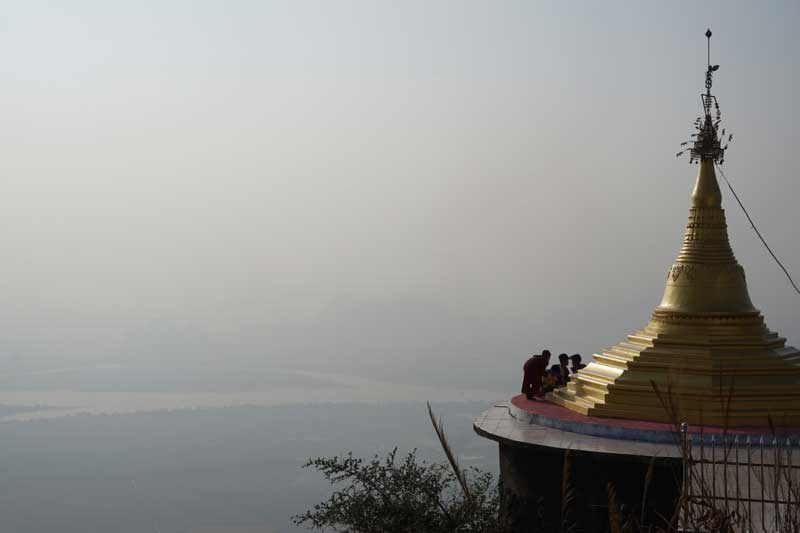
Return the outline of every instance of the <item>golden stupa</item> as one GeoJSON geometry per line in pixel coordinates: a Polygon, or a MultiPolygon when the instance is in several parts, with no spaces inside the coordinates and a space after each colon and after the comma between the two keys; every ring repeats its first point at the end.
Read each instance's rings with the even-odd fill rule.
{"type": "Polygon", "coordinates": [[[751,303],[744,270],[737,261],[730,246],[715,166],[725,157],[719,134],[719,106],[710,91],[712,74],[718,67],[709,65],[706,75],[706,93],[702,95],[705,116],[698,119],[696,137],[688,149],[692,161],[700,165],[692,197],[683,245],[674,263],[668,270],[663,299],[644,328],[628,336],[625,341],[594,355],[594,360],[573,376],[567,386],[548,395],[549,400],[585,415],[655,421],[736,427],[751,426],[800,426],[800,351],[785,344],[786,340],[768,329],[760,312],[751,303]],[[712,106],[716,108],[716,118],[712,118],[712,106]]]}

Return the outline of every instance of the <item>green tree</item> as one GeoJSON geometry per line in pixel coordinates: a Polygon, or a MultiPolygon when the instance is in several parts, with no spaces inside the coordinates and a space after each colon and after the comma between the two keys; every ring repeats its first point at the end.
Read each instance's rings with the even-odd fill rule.
{"type": "Polygon", "coordinates": [[[332,485],[340,487],[327,500],[292,518],[294,523],[316,529],[355,533],[443,533],[466,532],[496,533],[504,531],[499,522],[499,495],[492,474],[473,469],[456,474],[449,464],[417,461],[416,449],[399,461],[396,448],[384,458],[376,456],[368,461],[348,455],[340,457],[310,459],[304,466],[317,468],[332,485]]]}

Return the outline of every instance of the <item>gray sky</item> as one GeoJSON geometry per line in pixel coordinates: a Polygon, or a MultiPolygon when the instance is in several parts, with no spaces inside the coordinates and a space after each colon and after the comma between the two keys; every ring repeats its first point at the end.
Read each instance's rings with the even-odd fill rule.
{"type": "MultiPolygon", "coordinates": [[[[184,365],[213,360],[254,365],[318,366],[397,379],[457,380],[517,385],[517,368],[528,353],[541,349],[588,353],[614,343],[645,323],[661,296],[667,269],[680,247],[695,169],[674,156],[700,109],[707,25],[713,29],[712,61],[722,65],[715,81],[726,127],[736,135],[724,168],[775,251],[799,278],[796,139],[800,8],[796,3],[418,2],[218,2],[141,0],[137,2],[9,2],[0,21],[0,271],[0,365],[7,369],[112,360],[184,365]]],[[[724,194],[734,251],[748,273],[751,296],[772,327],[799,343],[800,300],[768,257],[729,194],[724,194]]]]}

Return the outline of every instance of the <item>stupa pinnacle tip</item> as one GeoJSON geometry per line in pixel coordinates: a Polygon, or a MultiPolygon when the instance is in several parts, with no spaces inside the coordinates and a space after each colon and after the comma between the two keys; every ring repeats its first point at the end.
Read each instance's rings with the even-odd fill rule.
{"type": "Polygon", "coordinates": [[[688,152],[690,163],[699,163],[705,160],[710,160],[719,165],[724,162],[727,143],[733,138],[724,139],[724,132],[721,137],[718,132],[721,121],[721,112],[716,96],[711,94],[713,82],[713,74],[719,69],[719,65],[712,65],[710,61],[710,40],[712,33],[709,28],[705,34],[708,40],[708,62],[705,74],[705,93],[701,93],[701,98],[704,116],[698,118],[694,125],[696,130],[692,135],[689,142],[681,144],[685,147],[675,155],[680,156],[688,152]]]}

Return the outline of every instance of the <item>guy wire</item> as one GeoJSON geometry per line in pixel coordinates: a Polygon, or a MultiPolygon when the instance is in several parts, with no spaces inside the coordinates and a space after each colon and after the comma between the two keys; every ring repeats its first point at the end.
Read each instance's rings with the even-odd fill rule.
{"type": "Polygon", "coordinates": [[[722,176],[731,192],[744,213],[752,228],[764,246],[775,261],[782,270],[790,282],[796,292],[800,295],[800,289],[788,271],[769,246],[764,238],[759,231],[751,217],[720,166],[715,163],[715,165],[721,176],[722,176]]]}

